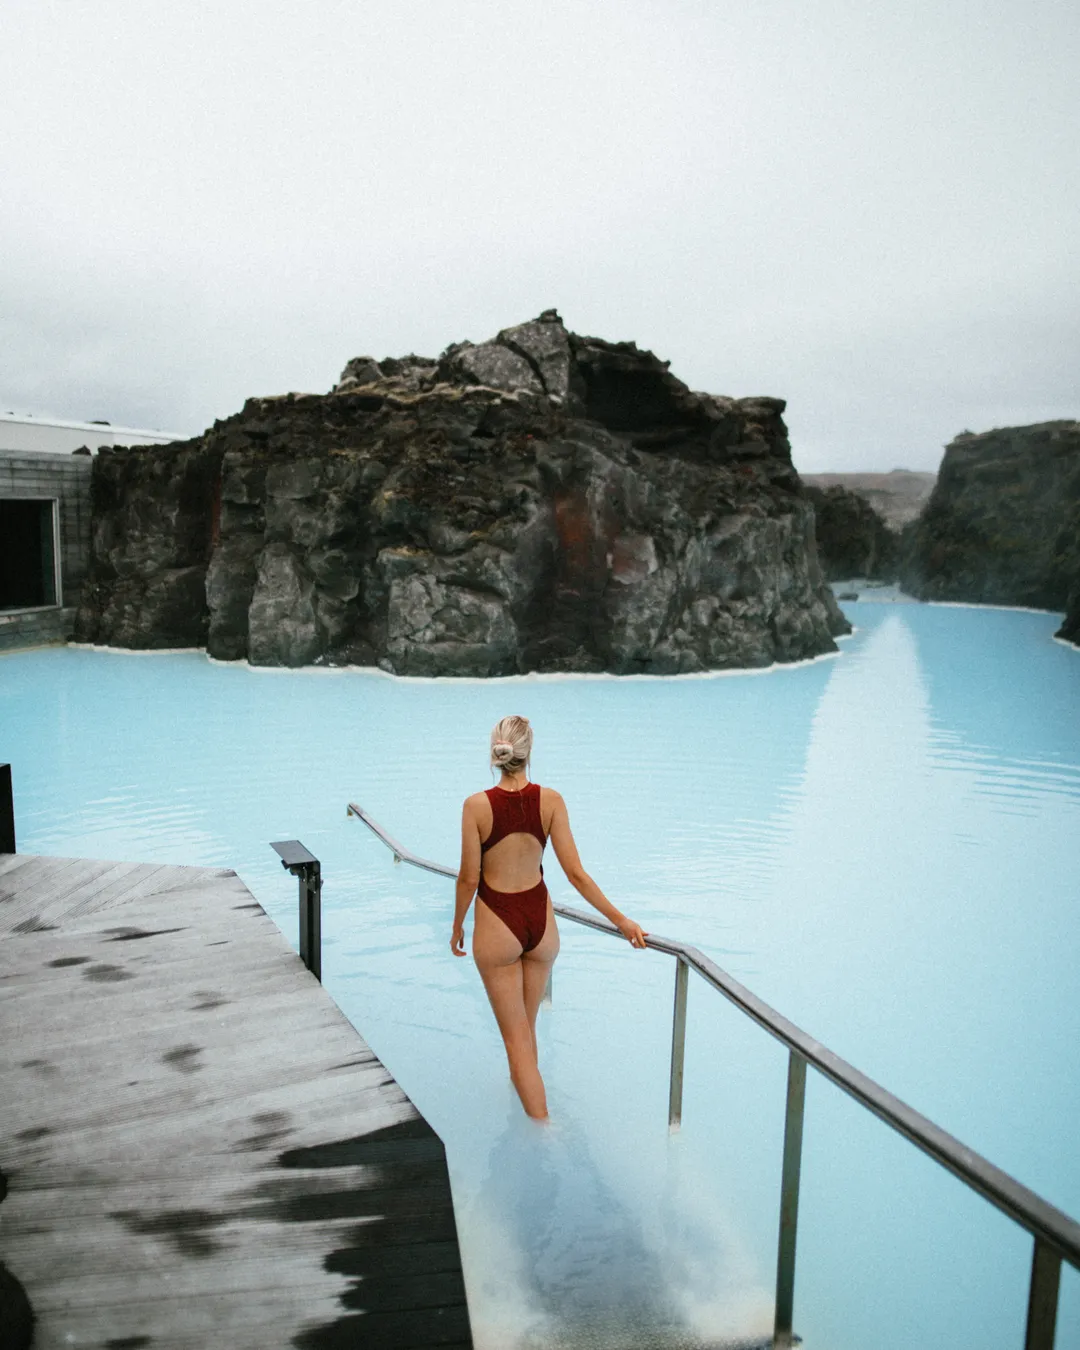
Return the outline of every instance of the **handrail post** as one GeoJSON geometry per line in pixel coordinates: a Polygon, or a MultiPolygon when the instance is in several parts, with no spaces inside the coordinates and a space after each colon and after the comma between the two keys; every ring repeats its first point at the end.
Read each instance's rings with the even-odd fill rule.
{"type": "Polygon", "coordinates": [[[791,1049],[788,1072],[783,1157],[774,1333],[774,1347],[790,1347],[793,1343],[793,1301],[802,1137],[805,1099],[806,1059],[791,1049]]]}
{"type": "Polygon", "coordinates": [[[317,980],[321,981],[321,866],[317,859],[300,876],[299,892],[300,916],[300,957],[317,980]]]}
{"type": "Polygon", "coordinates": [[[676,963],[671,1059],[669,1090],[669,1130],[679,1129],[681,1124],[684,1070],[686,1016],[689,964],[679,956],[676,963]]]}
{"type": "Polygon", "coordinates": [[[278,853],[284,868],[299,878],[299,954],[305,966],[321,983],[321,864],[298,840],[272,842],[271,847],[278,853]]]}
{"type": "Polygon", "coordinates": [[[1061,1259],[1057,1252],[1036,1237],[1034,1244],[1025,1344],[1025,1350],[1053,1350],[1055,1340],[1061,1259]]]}
{"type": "Polygon", "coordinates": [[[11,767],[5,763],[0,765],[0,853],[16,853],[16,846],[11,767]]]}

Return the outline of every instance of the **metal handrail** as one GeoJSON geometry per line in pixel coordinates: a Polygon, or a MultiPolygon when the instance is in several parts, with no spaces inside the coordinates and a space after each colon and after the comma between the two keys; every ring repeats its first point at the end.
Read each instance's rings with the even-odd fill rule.
{"type": "MultiPolygon", "coordinates": [[[[1080,1270],[1080,1224],[896,1097],[773,1009],[696,948],[679,941],[650,933],[645,946],[677,958],[669,1124],[675,1128],[681,1120],[682,1070],[686,1007],[686,970],[691,969],[790,1050],[782,1196],[775,1344],[791,1344],[791,1307],[805,1075],[806,1064],[812,1064],[821,1074],[1029,1232],[1035,1238],[1025,1350],[1053,1350],[1061,1259],[1080,1270]]],[[[449,878],[457,877],[457,869],[417,857],[395,840],[360,805],[348,803],[348,814],[358,818],[393,851],[394,859],[449,878]]],[[[555,914],[608,935],[623,936],[607,919],[552,902],[555,914]]]]}

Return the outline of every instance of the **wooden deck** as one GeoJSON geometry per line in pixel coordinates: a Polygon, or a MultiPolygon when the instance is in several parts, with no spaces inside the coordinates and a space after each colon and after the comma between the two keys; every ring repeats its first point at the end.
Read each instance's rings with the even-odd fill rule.
{"type": "Polygon", "coordinates": [[[26,1290],[36,1316],[34,1349],[226,1346],[233,1350],[472,1346],[443,1144],[303,964],[233,871],[5,854],[0,860],[0,1165],[10,1188],[0,1208],[0,1259],[26,1290]]]}

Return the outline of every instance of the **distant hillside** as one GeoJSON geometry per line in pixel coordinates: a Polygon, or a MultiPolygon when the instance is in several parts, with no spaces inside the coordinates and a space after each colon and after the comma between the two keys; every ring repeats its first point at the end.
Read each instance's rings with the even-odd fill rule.
{"type": "Polygon", "coordinates": [[[805,486],[823,489],[840,486],[859,496],[869,503],[891,529],[898,532],[917,518],[933,491],[937,477],[935,473],[899,470],[886,473],[833,473],[800,475],[805,486]]]}

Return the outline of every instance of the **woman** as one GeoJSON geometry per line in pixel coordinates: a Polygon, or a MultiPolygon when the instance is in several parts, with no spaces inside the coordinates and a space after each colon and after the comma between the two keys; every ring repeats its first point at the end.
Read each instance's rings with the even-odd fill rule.
{"type": "Polygon", "coordinates": [[[491,764],[502,771],[499,785],[465,799],[462,820],[462,854],[456,889],[456,904],[451,943],[454,956],[465,956],[463,922],[475,893],[477,897],[473,952],[506,1047],[512,1081],[527,1114],[539,1122],[548,1120],[545,1088],[539,1072],[535,1028],[537,1014],[559,946],[559,938],[540,860],[548,837],[570,883],[637,948],[645,948],[646,933],[611,904],[581,865],[564,801],[557,791],[527,781],[533,731],[525,717],[504,717],[491,732],[491,764]]]}

